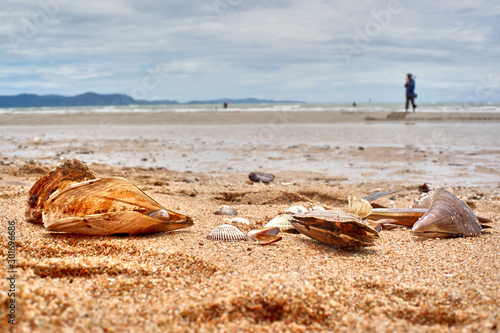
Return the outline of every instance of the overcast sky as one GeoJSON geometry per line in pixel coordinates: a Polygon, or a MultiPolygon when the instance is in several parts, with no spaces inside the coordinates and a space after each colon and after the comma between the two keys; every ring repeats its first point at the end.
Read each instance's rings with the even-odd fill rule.
{"type": "Polygon", "coordinates": [[[93,0],[7,0],[2,2],[0,17],[0,96],[24,93],[74,95],[89,91],[101,93],[123,93],[139,99],[173,99],[183,102],[195,99],[236,98],[248,97],[303,100],[309,102],[367,102],[370,98],[375,102],[398,102],[404,99],[404,80],[407,72],[414,73],[420,102],[467,101],[500,101],[500,0],[349,1],[327,0],[93,0]]]}

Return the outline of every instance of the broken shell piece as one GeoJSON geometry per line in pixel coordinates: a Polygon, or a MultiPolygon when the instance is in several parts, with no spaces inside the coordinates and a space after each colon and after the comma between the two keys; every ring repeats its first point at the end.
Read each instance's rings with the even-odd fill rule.
{"type": "Polygon", "coordinates": [[[416,201],[412,204],[412,208],[429,208],[432,200],[432,196],[434,193],[434,191],[433,191],[426,193],[422,193],[419,198],[415,200],[416,201]]]}
{"type": "Polygon", "coordinates": [[[237,211],[233,208],[229,206],[225,205],[222,205],[222,206],[216,209],[213,213],[216,215],[237,215],[237,211]]]}
{"type": "Polygon", "coordinates": [[[218,226],[214,228],[206,238],[210,240],[223,241],[243,241],[248,240],[248,237],[241,231],[236,227],[232,225],[224,224],[218,226]]]}
{"type": "Polygon", "coordinates": [[[109,178],[100,178],[72,185],[51,195],[45,203],[43,214],[44,225],[47,230],[74,233],[97,235],[128,234],[138,234],[170,231],[191,226],[193,223],[190,217],[167,210],[126,179],[119,177],[111,177],[109,178]]]}
{"type": "Polygon", "coordinates": [[[414,225],[412,229],[413,233],[417,236],[424,237],[439,237],[474,236],[480,234],[482,229],[475,214],[472,211],[467,204],[451,193],[441,187],[437,187],[433,192],[431,204],[428,210],[414,225]]]}
{"type": "Polygon", "coordinates": [[[372,207],[368,201],[354,197],[349,199],[349,213],[334,210],[314,211],[294,215],[291,223],[297,230],[305,235],[328,245],[333,245],[341,247],[358,247],[371,246],[375,245],[374,240],[379,237],[379,232],[362,219],[371,213],[372,207]]]}
{"type": "Polygon", "coordinates": [[[289,222],[294,219],[292,214],[280,214],[268,222],[264,227],[266,228],[277,227],[282,231],[291,231],[296,232],[296,230],[294,226],[289,222]]]}
{"type": "Polygon", "coordinates": [[[229,223],[238,223],[243,224],[250,225],[250,224],[249,220],[239,217],[234,218],[225,220],[229,223]]]}
{"type": "Polygon", "coordinates": [[[323,211],[314,211],[301,214],[296,214],[291,222],[294,227],[300,232],[307,236],[317,240],[328,245],[333,245],[341,247],[358,247],[371,246],[375,245],[374,240],[379,237],[378,231],[359,218],[355,216],[338,211],[329,210],[323,211]]]}
{"type": "Polygon", "coordinates": [[[398,225],[411,228],[419,218],[420,218],[427,212],[427,208],[374,208],[371,213],[367,218],[371,220],[378,221],[385,219],[391,219],[393,224],[398,224],[398,225]]]}
{"type": "Polygon", "coordinates": [[[29,191],[28,205],[25,211],[25,216],[28,222],[43,224],[42,215],[45,203],[50,196],[55,192],[63,189],[73,184],[97,178],[97,175],[83,162],[77,159],[69,159],[58,165],[54,170],[42,177],[33,185],[29,191]]]}
{"type": "Polygon", "coordinates": [[[294,215],[292,214],[297,214],[304,213],[308,211],[308,209],[302,206],[292,206],[288,208],[287,208],[281,212],[294,215]]]}
{"type": "Polygon", "coordinates": [[[320,206],[314,206],[309,210],[314,211],[322,211],[326,210],[324,207],[320,206]]]}
{"type": "Polygon", "coordinates": [[[258,244],[263,245],[270,244],[278,241],[282,239],[282,237],[277,235],[279,232],[279,228],[275,227],[269,227],[271,228],[258,229],[252,230],[247,233],[247,237],[257,242],[258,244]]]}

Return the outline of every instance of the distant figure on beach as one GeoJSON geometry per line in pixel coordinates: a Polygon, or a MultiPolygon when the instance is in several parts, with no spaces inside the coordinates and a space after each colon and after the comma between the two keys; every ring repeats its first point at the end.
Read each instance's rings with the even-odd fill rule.
{"type": "Polygon", "coordinates": [[[352,105],[354,107],[356,107],[356,102],[354,101],[352,105]]]}
{"type": "Polygon", "coordinates": [[[405,84],[406,92],[406,97],[405,112],[408,112],[409,102],[411,101],[413,112],[415,112],[415,108],[417,107],[414,100],[417,96],[414,91],[415,87],[415,81],[412,77],[412,76],[411,72],[407,74],[407,79],[405,84]]]}
{"type": "Polygon", "coordinates": [[[225,101],[224,100],[223,107],[225,109],[227,109],[228,105],[229,104],[225,101]]]}

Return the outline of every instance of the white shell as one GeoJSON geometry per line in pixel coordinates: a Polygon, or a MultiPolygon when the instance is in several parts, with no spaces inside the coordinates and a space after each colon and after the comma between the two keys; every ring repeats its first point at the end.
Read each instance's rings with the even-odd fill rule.
{"type": "Polygon", "coordinates": [[[322,211],[327,210],[323,207],[319,206],[314,206],[309,210],[314,211],[322,211]]]}
{"type": "Polygon", "coordinates": [[[295,229],[291,223],[290,222],[293,218],[294,217],[290,214],[280,214],[268,222],[264,227],[264,228],[273,227],[277,227],[281,230],[286,230],[295,229]]]}
{"type": "Polygon", "coordinates": [[[221,241],[239,241],[248,240],[248,237],[241,231],[233,225],[224,224],[218,226],[213,229],[207,237],[207,239],[221,241]]]}
{"type": "Polygon", "coordinates": [[[222,205],[213,212],[216,215],[237,215],[237,213],[235,209],[231,207],[226,205],[222,205]]]}
{"type": "Polygon", "coordinates": [[[304,213],[308,211],[307,208],[306,208],[302,206],[293,206],[288,208],[287,207],[284,211],[283,209],[283,213],[296,214],[304,213]]]}
{"type": "Polygon", "coordinates": [[[237,217],[235,218],[225,220],[229,223],[239,223],[243,224],[250,225],[250,224],[249,220],[245,219],[246,218],[237,217]]]}

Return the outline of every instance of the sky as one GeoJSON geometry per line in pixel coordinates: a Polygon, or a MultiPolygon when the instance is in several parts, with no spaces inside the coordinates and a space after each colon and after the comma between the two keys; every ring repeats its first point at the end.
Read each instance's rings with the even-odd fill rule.
{"type": "Polygon", "coordinates": [[[251,97],[280,100],[300,100],[312,103],[375,102],[399,102],[403,100],[406,72],[414,73],[419,102],[500,102],[500,0],[387,1],[291,0],[41,0],[6,0],[0,12],[0,95],[14,95],[22,93],[74,95],[90,91],[100,93],[123,93],[137,99],[154,100],[170,99],[180,101],[251,97]]]}

